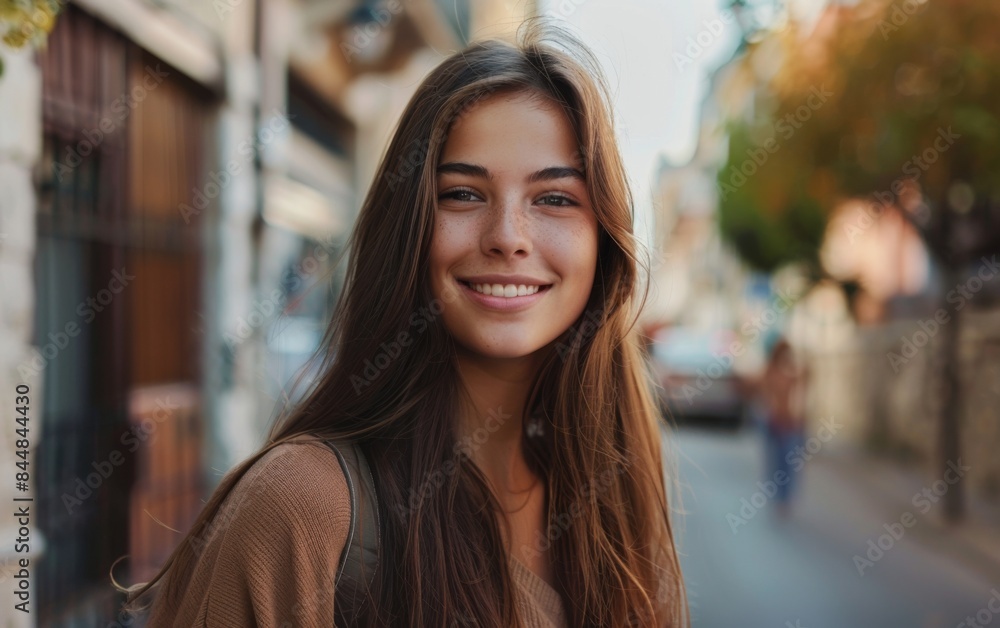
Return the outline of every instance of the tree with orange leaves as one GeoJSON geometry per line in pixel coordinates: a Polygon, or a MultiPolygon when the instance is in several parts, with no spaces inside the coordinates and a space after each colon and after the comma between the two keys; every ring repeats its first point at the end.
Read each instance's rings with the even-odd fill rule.
{"type": "MultiPolygon", "coordinates": [[[[939,467],[959,458],[959,421],[962,413],[957,352],[961,310],[976,297],[968,282],[1000,273],[997,259],[1000,243],[1000,141],[1000,4],[987,0],[863,0],[855,6],[830,5],[817,23],[807,28],[795,22],[749,46],[742,61],[759,69],[752,114],[732,123],[728,162],[718,175],[722,232],[749,263],[767,271],[789,261],[808,261],[818,272],[817,251],[831,209],[847,198],[865,198],[868,209],[857,224],[847,225],[849,239],[858,237],[886,211],[897,212],[913,224],[941,272],[944,309],[951,320],[941,325],[943,399],[939,432],[939,467]],[[816,88],[827,96],[821,103],[814,96],[816,88]]],[[[953,521],[963,515],[962,491],[952,490],[944,498],[945,517],[953,521]]]]}

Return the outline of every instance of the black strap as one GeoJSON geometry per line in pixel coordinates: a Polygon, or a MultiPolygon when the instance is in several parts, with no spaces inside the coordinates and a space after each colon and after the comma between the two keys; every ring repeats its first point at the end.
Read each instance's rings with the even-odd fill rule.
{"type": "Polygon", "coordinates": [[[350,495],[351,505],[350,527],[344,550],[341,556],[335,581],[334,606],[336,615],[344,625],[353,625],[368,597],[368,593],[377,568],[378,547],[380,540],[380,525],[374,480],[363,449],[356,442],[344,440],[326,440],[325,442],[337,456],[346,479],[350,495]]]}

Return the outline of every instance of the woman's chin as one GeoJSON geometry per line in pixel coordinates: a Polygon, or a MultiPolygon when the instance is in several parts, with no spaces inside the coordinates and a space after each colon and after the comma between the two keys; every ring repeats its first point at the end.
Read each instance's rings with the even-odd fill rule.
{"type": "Polygon", "coordinates": [[[477,342],[463,343],[464,351],[484,359],[514,359],[527,357],[544,348],[545,344],[529,344],[520,339],[512,339],[507,342],[477,342]]]}

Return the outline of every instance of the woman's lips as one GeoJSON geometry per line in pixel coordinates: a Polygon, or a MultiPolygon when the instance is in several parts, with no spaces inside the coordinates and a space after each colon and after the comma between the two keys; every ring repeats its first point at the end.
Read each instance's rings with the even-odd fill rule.
{"type": "Polygon", "coordinates": [[[546,295],[551,285],[541,287],[536,293],[528,295],[511,297],[502,297],[482,294],[464,282],[456,279],[464,295],[472,301],[490,310],[509,312],[526,309],[546,295]]]}

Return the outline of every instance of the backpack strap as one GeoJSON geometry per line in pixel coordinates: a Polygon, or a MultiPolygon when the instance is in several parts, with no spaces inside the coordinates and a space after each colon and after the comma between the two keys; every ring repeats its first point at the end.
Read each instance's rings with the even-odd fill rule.
{"type": "Polygon", "coordinates": [[[351,501],[350,527],[344,550],[341,556],[335,581],[334,602],[335,614],[345,620],[359,616],[360,610],[366,599],[377,567],[378,547],[380,539],[380,526],[374,480],[363,449],[355,442],[346,440],[326,440],[325,442],[337,456],[346,479],[351,501]]]}

